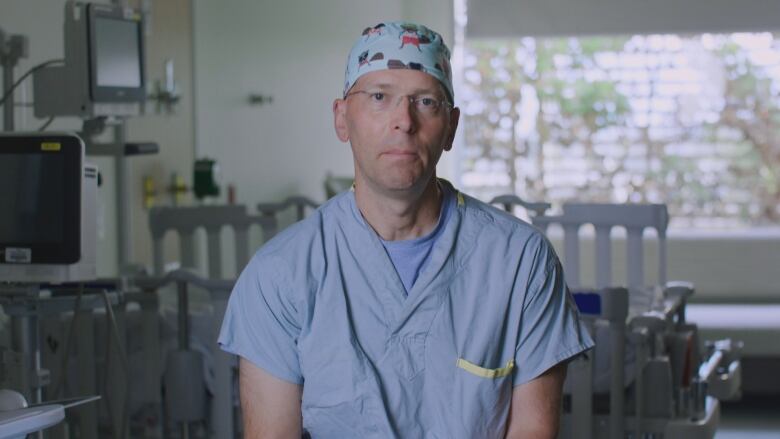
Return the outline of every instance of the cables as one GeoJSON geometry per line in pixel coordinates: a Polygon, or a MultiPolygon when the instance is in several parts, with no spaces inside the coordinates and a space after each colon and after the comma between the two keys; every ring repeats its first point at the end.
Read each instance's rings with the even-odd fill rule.
{"type": "MultiPolygon", "coordinates": [[[[104,401],[114,428],[113,438],[118,439],[125,439],[128,424],[129,394],[129,367],[128,358],[122,342],[118,324],[107,291],[101,288],[99,292],[103,299],[106,315],[105,363],[102,387],[104,394],[104,401]],[[122,402],[121,419],[118,423],[114,422],[112,409],[109,395],[109,375],[111,371],[112,343],[118,354],[125,383],[124,398],[122,402]]],[[[82,301],[87,288],[84,283],[79,283],[73,311],[74,314],[67,329],[61,360],[60,374],[48,398],[56,399],[65,393],[67,378],[67,366],[75,331],[82,312],[82,301]]]]}
{"type": "Polygon", "coordinates": [[[16,88],[28,77],[36,71],[53,64],[60,64],[64,63],[64,59],[54,59],[47,61],[43,62],[31,68],[11,85],[9,89],[5,91],[3,95],[0,99],[0,105],[2,105],[11,95],[16,88]]]}
{"type": "Polygon", "coordinates": [[[55,399],[60,398],[60,391],[64,389],[67,373],[67,365],[73,333],[80,315],[81,307],[81,302],[84,291],[84,284],[80,282],[79,286],[73,312],[74,314],[69,325],[62,354],[61,366],[60,371],[60,375],[53,389],[50,398],[55,399]]]}
{"type": "Polygon", "coordinates": [[[43,131],[52,123],[55,118],[55,116],[50,116],[47,121],[40,127],[38,129],[39,132],[43,131]]]}
{"type": "MultiPolygon", "coordinates": [[[[106,353],[106,368],[103,388],[107,393],[108,374],[110,370],[110,343],[111,333],[115,338],[116,348],[119,354],[122,367],[125,378],[124,401],[123,400],[122,418],[120,422],[119,429],[114,431],[114,437],[117,439],[124,439],[128,422],[129,396],[129,381],[128,383],[129,374],[128,369],[129,365],[127,356],[122,344],[120,333],[114,313],[106,290],[101,289],[101,294],[104,300],[107,316],[106,353]]],[[[108,396],[106,402],[109,414],[109,418],[111,418],[111,410],[108,396]]]]}

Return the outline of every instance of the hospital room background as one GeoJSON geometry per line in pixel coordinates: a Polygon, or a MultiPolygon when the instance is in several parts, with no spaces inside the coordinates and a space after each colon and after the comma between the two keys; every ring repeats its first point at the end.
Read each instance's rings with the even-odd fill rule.
{"type": "MultiPolygon", "coordinates": [[[[64,22],[72,4],[62,0],[1,0],[0,5],[0,52],[4,122],[0,148],[54,133],[78,133],[86,146],[85,160],[100,173],[92,214],[93,280],[71,285],[29,275],[23,282],[0,269],[0,403],[0,410],[29,416],[27,405],[52,409],[28,418],[0,417],[0,438],[30,433],[52,438],[137,437],[239,437],[241,430],[234,360],[217,351],[214,336],[229,289],[249,255],[278,231],[306,215],[335,192],[350,188],[353,169],[350,148],[335,137],[330,105],[341,93],[346,52],[364,28],[388,19],[412,20],[439,31],[453,51],[456,103],[463,111],[454,150],[443,155],[437,173],[486,203],[507,194],[496,206],[543,227],[567,265],[579,259],[578,284],[600,298],[639,271],[645,277],[628,302],[661,304],[653,318],[667,326],[622,320],[627,370],[640,360],[636,334],[658,331],[669,352],[650,352],[658,365],[674,357],[673,335],[695,333],[695,377],[709,384],[684,389],[673,378],[668,402],[647,400],[625,372],[625,411],[599,409],[599,383],[588,375],[587,414],[577,413],[576,383],[567,386],[561,437],[651,437],[780,438],[780,286],[780,60],[779,5],[763,1],[579,0],[328,0],[143,0],[91,2],[130,11],[131,21],[140,23],[143,101],[137,111],[98,119],[38,110],[43,100],[69,99],[65,85],[42,87],[43,75],[22,76],[42,63],[64,58],[64,22]],[[598,220],[582,219],[574,255],[566,253],[564,216],[584,212],[616,212],[606,246],[597,238],[598,220]],[[603,210],[648,205],[653,212],[633,257],[629,210],[603,210]],[[664,281],[687,282],[665,290],[664,281]],[[599,276],[609,270],[609,286],[599,276]]],[[[652,388],[658,375],[639,381],[652,388]]]]}

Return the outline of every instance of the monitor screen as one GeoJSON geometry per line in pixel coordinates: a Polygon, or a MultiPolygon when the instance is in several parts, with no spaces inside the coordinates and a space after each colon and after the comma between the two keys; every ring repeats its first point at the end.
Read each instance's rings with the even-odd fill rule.
{"type": "Polygon", "coordinates": [[[142,83],[140,44],[140,25],[138,21],[131,21],[113,18],[97,17],[94,24],[95,37],[96,77],[97,87],[140,87],[142,83]]]}
{"type": "Polygon", "coordinates": [[[0,264],[72,264],[80,259],[81,225],[81,184],[83,177],[83,144],[78,137],[67,134],[0,134],[0,264]]]}
{"type": "Polygon", "coordinates": [[[65,226],[63,219],[65,215],[65,157],[60,154],[3,154],[0,163],[0,187],[6,189],[0,191],[0,230],[0,242],[11,243],[50,244],[60,244],[64,242],[65,226]]]}

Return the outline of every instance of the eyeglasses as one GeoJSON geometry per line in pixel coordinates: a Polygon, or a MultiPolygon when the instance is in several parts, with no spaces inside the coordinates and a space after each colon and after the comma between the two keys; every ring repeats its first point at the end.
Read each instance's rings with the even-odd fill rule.
{"type": "Polygon", "coordinates": [[[384,91],[356,90],[346,94],[345,99],[354,95],[360,95],[371,111],[378,113],[386,112],[396,107],[401,100],[405,98],[408,102],[412,104],[417,113],[423,116],[434,116],[438,115],[442,108],[451,108],[453,105],[446,100],[432,94],[410,95],[397,95],[393,93],[384,91]]]}

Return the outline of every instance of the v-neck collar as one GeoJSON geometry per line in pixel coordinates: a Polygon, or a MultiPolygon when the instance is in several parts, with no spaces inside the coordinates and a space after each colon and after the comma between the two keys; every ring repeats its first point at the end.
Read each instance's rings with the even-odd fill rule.
{"type": "Polygon", "coordinates": [[[422,269],[416,281],[407,295],[401,279],[394,266],[378,235],[365,219],[357,206],[354,190],[347,195],[354,219],[359,225],[361,236],[353,237],[363,242],[370,242],[371,246],[358,244],[352,247],[358,251],[356,263],[378,264],[371,270],[366,270],[375,274],[376,283],[371,286],[377,298],[381,302],[385,316],[385,322],[391,333],[400,329],[412,316],[415,309],[419,308],[421,304],[432,299],[437,295],[448,291],[448,285],[435,286],[431,285],[440,280],[450,279],[456,269],[454,255],[465,206],[464,196],[447,181],[440,178],[440,183],[448,187],[450,195],[455,197],[455,205],[440,235],[433,246],[429,260],[422,269]]]}

